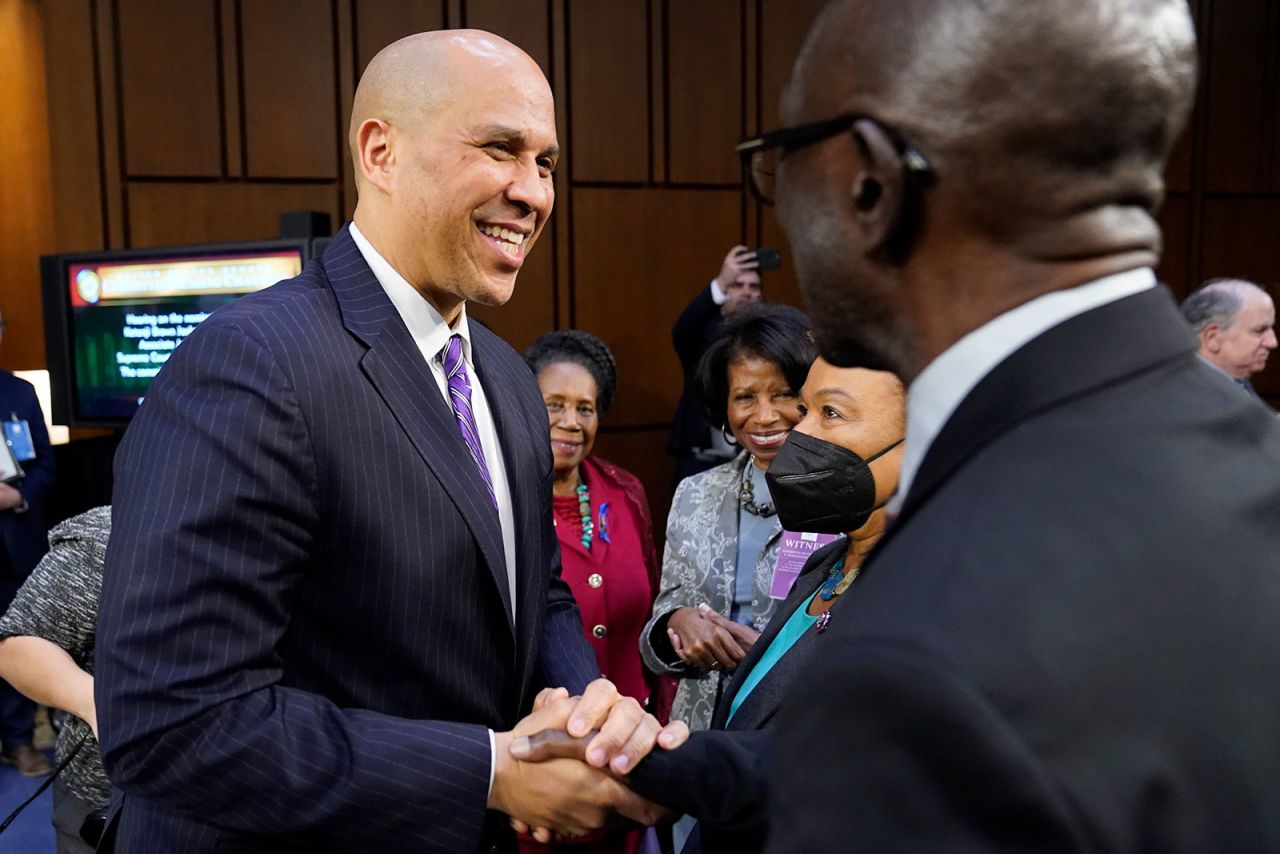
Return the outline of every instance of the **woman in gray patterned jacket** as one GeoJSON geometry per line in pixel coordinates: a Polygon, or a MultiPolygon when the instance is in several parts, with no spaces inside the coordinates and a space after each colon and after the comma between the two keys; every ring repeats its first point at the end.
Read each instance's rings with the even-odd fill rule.
{"type": "Polygon", "coordinates": [[[680,679],[671,714],[694,730],[707,729],[723,685],[766,625],[778,602],[769,596],[782,530],[770,501],[764,474],[794,425],[800,420],[798,392],[816,355],[806,316],[798,310],[773,303],[744,306],[727,318],[724,328],[703,356],[696,375],[696,390],[712,424],[720,424],[742,450],[735,459],[683,480],[677,488],[668,520],[660,588],[651,617],[640,637],[641,655],[650,671],[680,679]],[[733,621],[733,629],[722,628],[705,615],[713,611],[733,621]]]}
{"type": "Polygon", "coordinates": [[[95,632],[104,558],[111,525],[110,507],[99,507],[56,525],[49,533],[50,550],[25,581],[0,621],[0,675],[30,699],[71,713],[57,738],[56,753],[60,763],[82,739],[86,741],[55,783],[53,821],[57,834],[57,854],[87,854],[94,849],[80,838],[79,831],[86,816],[105,806],[111,793],[99,752],[92,677],[95,632]]]}

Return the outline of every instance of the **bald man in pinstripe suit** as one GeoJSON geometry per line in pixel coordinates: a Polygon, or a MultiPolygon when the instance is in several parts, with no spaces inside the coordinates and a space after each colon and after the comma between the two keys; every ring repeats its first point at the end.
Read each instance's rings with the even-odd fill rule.
{"type": "Polygon", "coordinates": [[[466,316],[465,303],[502,304],[551,210],[557,150],[551,92],[536,63],[512,45],[487,33],[454,31],[411,36],[384,49],[368,67],[355,97],[350,139],[360,194],[355,219],[301,275],[219,310],[179,347],[154,384],[121,445],[99,629],[97,700],[106,768],[124,795],[117,835],[118,851],[492,851],[511,846],[503,812],[536,826],[575,834],[600,824],[612,806],[643,818],[648,807],[609,775],[569,760],[528,766],[512,758],[511,742],[547,725],[578,734],[602,724],[593,764],[625,772],[658,738],[658,725],[598,676],[571,594],[561,579],[550,510],[551,463],[544,406],[519,355],[466,316]],[[561,699],[522,721],[541,685],[587,694],[577,706],[561,699]]]}

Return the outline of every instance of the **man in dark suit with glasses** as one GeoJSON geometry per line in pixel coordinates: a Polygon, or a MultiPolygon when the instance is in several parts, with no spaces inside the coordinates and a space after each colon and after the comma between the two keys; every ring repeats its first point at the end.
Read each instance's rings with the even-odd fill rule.
{"type": "Polygon", "coordinates": [[[770,852],[1235,852],[1280,850],[1280,523],[1280,426],[1201,359],[1169,293],[1155,281],[1164,161],[1192,105],[1197,57],[1191,18],[1183,0],[842,0],[828,7],[807,39],[782,104],[789,127],[741,145],[757,193],[776,197],[824,357],[837,364],[889,368],[910,385],[902,474],[891,526],[821,638],[820,661],[781,714],[772,790],[770,852]]]}

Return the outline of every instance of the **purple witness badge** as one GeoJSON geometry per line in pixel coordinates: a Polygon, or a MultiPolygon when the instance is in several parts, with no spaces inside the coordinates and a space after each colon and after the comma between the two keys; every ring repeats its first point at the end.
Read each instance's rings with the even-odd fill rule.
{"type": "Polygon", "coordinates": [[[786,598],[809,557],[824,546],[836,540],[841,535],[784,531],[783,532],[770,591],[770,598],[782,600],[786,598]]]}

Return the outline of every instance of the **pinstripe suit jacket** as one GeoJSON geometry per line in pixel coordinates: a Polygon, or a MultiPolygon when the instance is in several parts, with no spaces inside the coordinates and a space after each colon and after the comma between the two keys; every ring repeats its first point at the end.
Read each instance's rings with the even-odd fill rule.
{"type": "Polygon", "coordinates": [[[406,328],[345,229],[301,275],[215,312],[174,354],[148,393],[116,456],[113,533],[107,557],[99,631],[97,699],[106,768],[126,799],[117,842],[121,851],[471,851],[488,848],[502,835],[485,809],[491,763],[487,728],[510,729],[543,681],[579,691],[597,672],[569,587],[561,581],[550,504],[551,463],[545,411],[532,376],[518,355],[478,323],[471,328],[475,371],[490,401],[508,467],[516,525],[518,607],[513,624],[499,523],[452,416],[406,328]]]}

